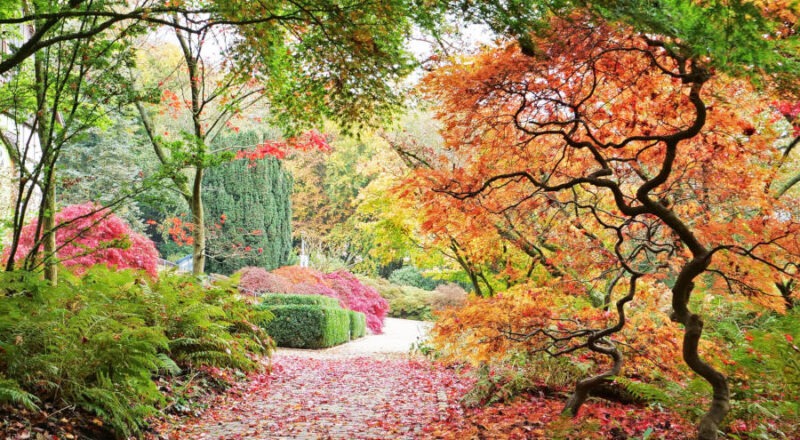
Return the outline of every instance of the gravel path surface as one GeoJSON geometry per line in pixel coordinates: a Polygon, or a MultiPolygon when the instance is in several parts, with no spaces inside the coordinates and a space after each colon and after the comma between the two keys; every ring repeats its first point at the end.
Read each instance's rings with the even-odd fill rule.
{"type": "Polygon", "coordinates": [[[324,350],[279,349],[273,359],[273,373],[258,376],[219,401],[200,418],[167,434],[170,439],[270,439],[296,440],[331,439],[418,439],[431,438],[425,428],[430,423],[458,411],[455,397],[458,384],[451,372],[408,354],[413,344],[429,330],[431,324],[390,318],[385,321],[384,335],[373,335],[336,347],[324,350]]]}
{"type": "Polygon", "coordinates": [[[392,318],[386,318],[384,322],[384,333],[376,335],[369,334],[363,338],[338,346],[322,350],[310,350],[278,348],[276,358],[289,354],[296,356],[304,356],[312,358],[336,358],[358,356],[367,356],[378,357],[382,355],[395,356],[409,354],[414,344],[426,336],[432,325],[430,322],[426,322],[392,318]]]}

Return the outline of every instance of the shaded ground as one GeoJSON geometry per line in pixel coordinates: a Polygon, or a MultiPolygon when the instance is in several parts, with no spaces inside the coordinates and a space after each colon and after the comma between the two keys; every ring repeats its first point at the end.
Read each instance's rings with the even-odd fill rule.
{"type": "Polygon", "coordinates": [[[426,433],[430,425],[460,412],[456,397],[463,392],[453,372],[407,355],[410,348],[428,330],[428,323],[387,318],[384,335],[370,335],[357,341],[325,350],[279,350],[274,357],[272,373],[257,376],[216,401],[201,417],[163,435],[170,438],[225,439],[408,439],[431,437],[426,433]]]}

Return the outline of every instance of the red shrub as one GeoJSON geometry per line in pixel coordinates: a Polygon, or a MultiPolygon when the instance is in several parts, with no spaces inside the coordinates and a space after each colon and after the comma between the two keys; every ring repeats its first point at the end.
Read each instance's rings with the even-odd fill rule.
{"type": "Polygon", "coordinates": [[[292,292],[292,282],[279,275],[269,272],[262,268],[256,267],[246,267],[239,270],[240,275],[239,288],[246,294],[252,294],[269,292],[270,293],[288,293],[292,292]]]}
{"type": "Polygon", "coordinates": [[[368,327],[373,333],[382,333],[383,321],[388,311],[388,303],[385,299],[381,297],[377,290],[363,284],[352,274],[346,271],[341,270],[325,275],[325,279],[331,283],[331,287],[338,293],[339,300],[343,302],[345,307],[352,310],[365,313],[368,327]]]}
{"type": "Polygon", "coordinates": [[[304,282],[290,286],[290,293],[297,294],[320,295],[336,298],[340,300],[340,305],[346,308],[346,305],[342,301],[337,291],[325,284],[315,284],[304,282]]]}
{"type": "MultiPolygon", "coordinates": [[[[74,267],[78,273],[95,264],[104,264],[122,269],[129,268],[144,270],[153,277],[157,277],[157,267],[158,253],[152,241],[142,235],[132,231],[127,223],[107,210],[90,203],[67,206],[56,215],[57,233],[56,231],[57,257],[64,266],[74,267]]],[[[16,261],[22,260],[32,249],[38,221],[34,221],[22,229],[19,248],[16,254],[16,261]]],[[[8,259],[7,253],[3,259],[8,259]]]]}
{"type": "Polygon", "coordinates": [[[324,274],[314,269],[297,266],[286,266],[273,270],[272,273],[281,276],[289,281],[293,284],[305,283],[314,284],[326,284],[324,274]]]}

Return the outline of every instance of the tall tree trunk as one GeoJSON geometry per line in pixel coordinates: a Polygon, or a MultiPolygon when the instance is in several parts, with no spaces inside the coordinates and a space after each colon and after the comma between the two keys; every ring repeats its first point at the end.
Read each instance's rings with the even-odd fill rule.
{"type": "Polygon", "coordinates": [[[58,261],[56,253],[57,249],[56,236],[56,223],[55,219],[56,207],[55,174],[54,166],[46,172],[46,176],[47,181],[44,187],[43,201],[41,207],[44,211],[43,220],[44,277],[53,285],[57,285],[58,275],[58,261]]]}
{"type": "MultiPolygon", "coordinates": [[[[204,209],[202,199],[202,185],[206,156],[206,134],[201,117],[203,102],[203,94],[201,87],[205,73],[199,64],[202,41],[203,36],[198,36],[199,41],[196,53],[194,52],[189,39],[180,29],[176,28],[175,33],[181,47],[188,70],[191,99],[191,106],[194,141],[194,164],[195,169],[191,192],[190,207],[192,212],[194,228],[193,235],[193,274],[198,275],[204,273],[206,246],[206,234],[204,220],[204,209]]],[[[175,18],[176,25],[179,19],[175,18]]]]}
{"type": "Polygon", "coordinates": [[[195,174],[191,202],[192,221],[194,225],[193,238],[193,275],[199,275],[203,273],[205,264],[206,236],[204,224],[204,208],[201,191],[202,189],[203,167],[197,167],[195,174]]]}
{"type": "Polygon", "coordinates": [[[55,161],[52,157],[52,138],[51,134],[53,121],[49,117],[55,110],[48,107],[47,98],[48,79],[44,60],[45,54],[37,52],[34,59],[34,73],[36,81],[37,117],[36,130],[30,135],[38,137],[42,159],[45,163],[42,169],[43,173],[41,177],[42,200],[40,204],[39,226],[43,243],[43,251],[44,277],[53,285],[57,284],[57,269],[55,219],[56,210],[55,175],[55,161]]]}

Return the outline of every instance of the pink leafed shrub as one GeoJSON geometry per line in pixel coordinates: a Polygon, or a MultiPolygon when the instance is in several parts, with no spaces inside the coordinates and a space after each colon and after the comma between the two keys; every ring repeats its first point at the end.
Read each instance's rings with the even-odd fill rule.
{"type": "Polygon", "coordinates": [[[348,309],[364,313],[366,315],[367,327],[374,333],[382,333],[383,321],[388,311],[389,307],[388,303],[385,299],[381,297],[377,290],[369,286],[364,285],[352,274],[346,271],[341,270],[325,275],[325,278],[339,295],[339,299],[348,309]]]}
{"type": "Polygon", "coordinates": [[[287,266],[272,271],[272,275],[278,275],[292,284],[287,293],[304,294],[315,294],[338,298],[343,308],[365,313],[368,327],[373,333],[381,333],[384,319],[388,311],[388,303],[374,288],[364,285],[352,274],[346,271],[338,271],[330,274],[326,274],[310,268],[304,268],[297,266],[287,266]]]}
{"type": "MultiPolygon", "coordinates": [[[[57,232],[56,230],[57,257],[64,266],[71,267],[80,273],[92,265],[103,264],[121,269],[128,268],[143,270],[153,277],[157,277],[157,269],[158,253],[152,241],[146,237],[131,230],[127,223],[109,211],[91,203],[66,206],[56,216],[57,232]]],[[[20,245],[16,254],[16,261],[22,260],[33,249],[37,220],[22,228],[20,239],[20,245]]],[[[3,259],[8,259],[7,253],[3,259]]]]}
{"type": "Polygon", "coordinates": [[[245,294],[264,293],[290,293],[292,290],[292,282],[279,275],[271,273],[262,268],[256,267],[246,267],[237,271],[241,274],[239,283],[239,287],[245,294]]]}

